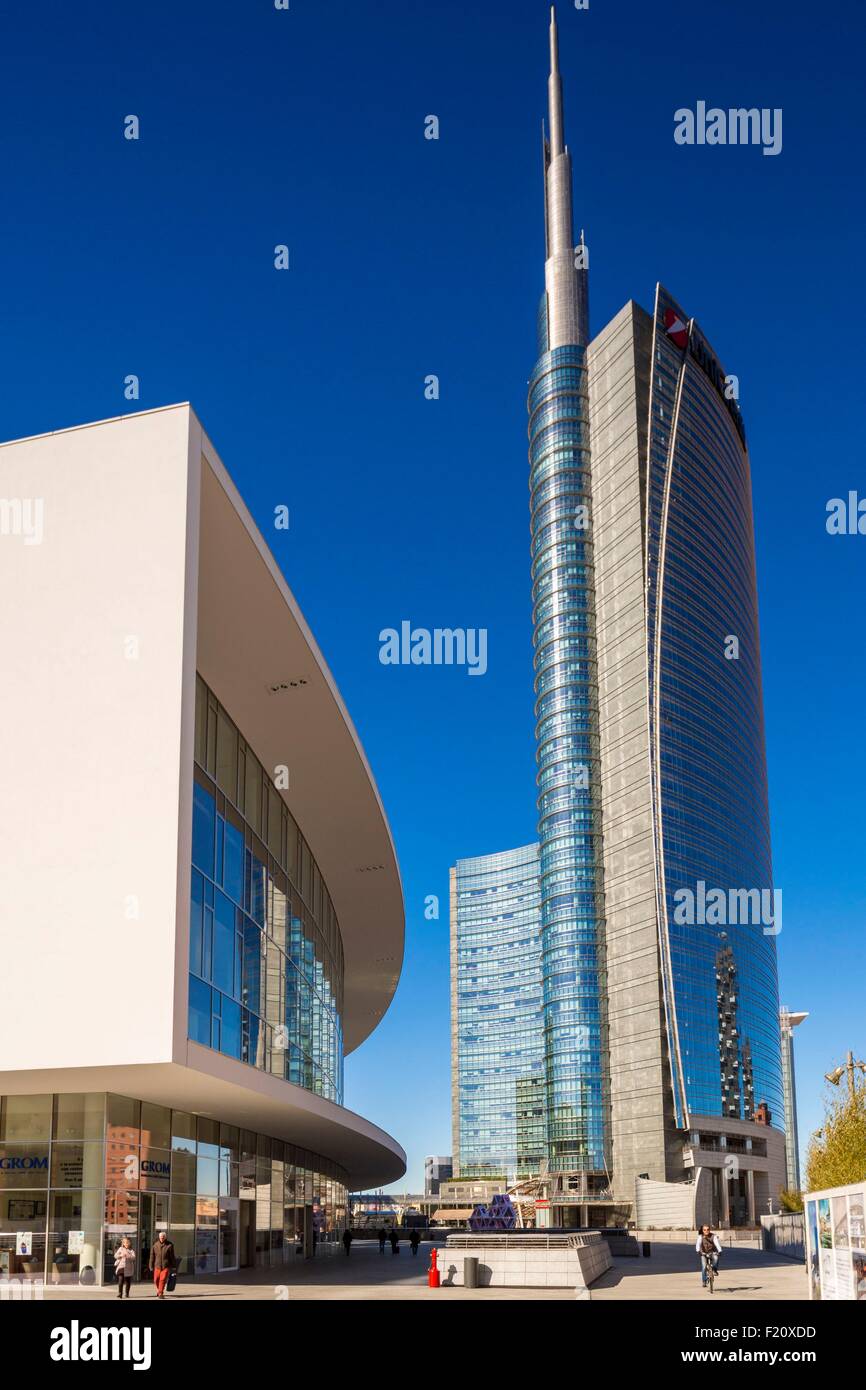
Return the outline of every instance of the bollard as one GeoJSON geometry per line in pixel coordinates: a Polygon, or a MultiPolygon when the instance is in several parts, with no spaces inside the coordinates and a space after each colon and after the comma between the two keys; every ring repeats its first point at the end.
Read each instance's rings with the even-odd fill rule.
{"type": "Polygon", "coordinates": [[[649,1240],[644,1240],[642,1243],[642,1253],[644,1258],[649,1258],[651,1253],[651,1246],[649,1240]]]}
{"type": "Polygon", "coordinates": [[[437,1263],[437,1251],[435,1247],[431,1249],[431,1259],[428,1271],[428,1288],[440,1288],[440,1272],[437,1263]]]}
{"type": "Polygon", "coordinates": [[[470,1257],[464,1257],[464,1287],[468,1289],[476,1289],[478,1286],[478,1271],[479,1261],[478,1257],[470,1257]]]}

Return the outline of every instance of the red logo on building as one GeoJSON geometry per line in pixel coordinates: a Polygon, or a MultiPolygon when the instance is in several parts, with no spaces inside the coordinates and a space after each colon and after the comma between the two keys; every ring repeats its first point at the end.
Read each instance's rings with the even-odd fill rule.
{"type": "Polygon", "coordinates": [[[667,308],[664,314],[664,323],[666,332],[676,346],[683,350],[687,346],[688,338],[688,327],[680,315],[671,308],[667,308]]]}

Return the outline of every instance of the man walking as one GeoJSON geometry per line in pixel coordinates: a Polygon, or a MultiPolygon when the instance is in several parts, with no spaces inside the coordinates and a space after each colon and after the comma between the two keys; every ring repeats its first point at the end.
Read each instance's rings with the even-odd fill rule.
{"type": "Polygon", "coordinates": [[[174,1245],[168,1240],[166,1231],[160,1231],[151,1249],[149,1263],[149,1271],[153,1276],[157,1297],[161,1299],[165,1298],[165,1289],[171,1273],[175,1266],[175,1258],[174,1245]]]}

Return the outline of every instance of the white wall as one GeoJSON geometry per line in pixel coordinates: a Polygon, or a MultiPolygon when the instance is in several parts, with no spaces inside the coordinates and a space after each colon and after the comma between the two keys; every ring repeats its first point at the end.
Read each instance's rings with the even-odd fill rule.
{"type": "MultiPolygon", "coordinates": [[[[21,535],[0,534],[0,630],[3,678],[0,687],[0,1060],[3,1071],[169,1060],[172,1054],[176,919],[189,867],[179,879],[178,858],[185,583],[188,604],[195,585],[186,580],[188,494],[197,509],[197,475],[188,488],[189,409],[181,406],[14,443],[0,448],[0,499],[43,499],[44,533],[41,544],[26,545],[21,535]]],[[[187,663],[195,657],[195,605],[186,631],[187,663]]]]}

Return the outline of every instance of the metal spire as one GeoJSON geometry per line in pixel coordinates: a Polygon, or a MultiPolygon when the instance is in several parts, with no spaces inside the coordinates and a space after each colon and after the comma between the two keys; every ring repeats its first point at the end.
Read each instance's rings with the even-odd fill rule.
{"type": "Polygon", "coordinates": [[[586,270],[576,269],[573,230],[571,158],[564,140],[562,84],[559,66],[559,49],[555,7],[551,6],[550,35],[550,73],[548,85],[550,135],[545,147],[546,283],[548,306],[548,337],[550,349],[566,345],[586,345],[588,338],[588,291],[586,270]]]}
{"type": "Polygon", "coordinates": [[[551,159],[562,153],[564,148],[563,135],[563,106],[561,77],[559,69],[558,33],[555,8],[552,4],[550,24],[550,74],[548,84],[550,130],[550,149],[551,159]]]}

